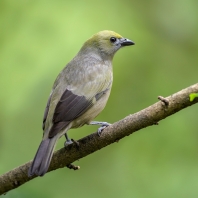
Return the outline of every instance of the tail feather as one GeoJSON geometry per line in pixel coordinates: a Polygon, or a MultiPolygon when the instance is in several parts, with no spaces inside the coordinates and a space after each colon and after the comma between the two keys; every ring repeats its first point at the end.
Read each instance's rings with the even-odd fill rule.
{"type": "Polygon", "coordinates": [[[54,138],[48,138],[44,140],[42,140],[32,163],[30,169],[29,167],[28,175],[29,177],[34,175],[43,176],[47,171],[49,167],[50,163],[53,153],[54,148],[56,143],[56,141],[58,137],[56,136],[52,137],[54,138]]]}

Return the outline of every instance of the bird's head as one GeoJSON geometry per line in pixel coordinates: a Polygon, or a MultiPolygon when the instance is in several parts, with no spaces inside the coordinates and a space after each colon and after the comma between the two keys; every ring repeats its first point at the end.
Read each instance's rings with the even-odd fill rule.
{"type": "Polygon", "coordinates": [[[135,44],[134,42],[126,38],[124,38],[120,35],[115,32],[107,30],[103,30],[105,31],[101,31],[94,35],[89,39],[86,41],[82,48],[83,49],[87,51],[91,50],[98,53],[103,57],[106,57],[113,58],[114,55],[116,51],[120,49],[121,47],[133,45],[135,44]]]}

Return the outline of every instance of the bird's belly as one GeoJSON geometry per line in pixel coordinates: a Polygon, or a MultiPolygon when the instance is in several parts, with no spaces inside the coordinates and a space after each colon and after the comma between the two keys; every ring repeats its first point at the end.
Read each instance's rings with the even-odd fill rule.
{"type": "Polygon", "coordinates": [[[76,119],[72,122],[72,127],[70,128],[77,128],[83,126],[84,124],[88,124],[96,117],[97,117],[104,108],[105,107],[110,94],[110,89],[108,92],[103,95],[103,97],[102,97],[89,109],[82,115],[76,119]]]}

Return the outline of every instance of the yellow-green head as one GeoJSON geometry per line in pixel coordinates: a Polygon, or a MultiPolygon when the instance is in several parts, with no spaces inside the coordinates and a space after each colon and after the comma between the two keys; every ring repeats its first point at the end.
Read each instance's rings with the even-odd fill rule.
{"type": "Polygon", "coordinates": [[[90,51],[97,52],[102,56],[108,56],[111,58],[112,58],[116,51],[120,49],[121,47],[126,46],[132,45],[136,44],[132,41],[126,38],[123,38],[122,36],[115,32],[114,31],[104,30],[105,31],[101,31],[92,36],[91,38],[86,41],[81,49],[81,51],[92,52],[90,51]]]}

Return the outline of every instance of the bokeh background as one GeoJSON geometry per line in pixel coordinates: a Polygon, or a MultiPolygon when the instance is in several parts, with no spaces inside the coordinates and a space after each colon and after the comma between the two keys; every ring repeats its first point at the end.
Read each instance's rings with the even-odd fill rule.
{"type": "MultiPolygon", "coordinates": [[[[0,0],[0,7],[0,155],[0,175],[31,160],[34,156],[42,136],[41,126],[44,109],[54,80],[63,67],[72,59],[86,40],[98,31],[106,29],[113,30],[124,36],[133,40],[137,45],[121,49],[114,58],[114,82],[112,92],[108,103],[104,111],[96,119],[113,123],[156,102],[158,95],[167,96],[176,92],[197,82],[198,46],[198,2],[194,0],[160,0],[140,1],[136,0],[92,1],[72,1],[62,0],[52,1],[38,0],[32,1],[16,0],[0,0]]],[[[194,105],[160,122],[158,126],[146,128],[122,140],[80,160],[74,163],[82,168],[78,171],[74,171],[64,168],[50,173],[41,178],[37,178],[6,194],[6,198],[40,197],[45,198],[80,197],[93,198],[107,197],[118,198],[122,197],[145,198],[175,198],[198,197],[198,135],[197,122],[198,106],[194,105]]],[[[70,131],[69,135],[76,140],[96,131],[96,126],[85,126],[79,129],[70,131]]],[[[57,149],[63,147],[64,137],[57,144],[57,149]]]]}

